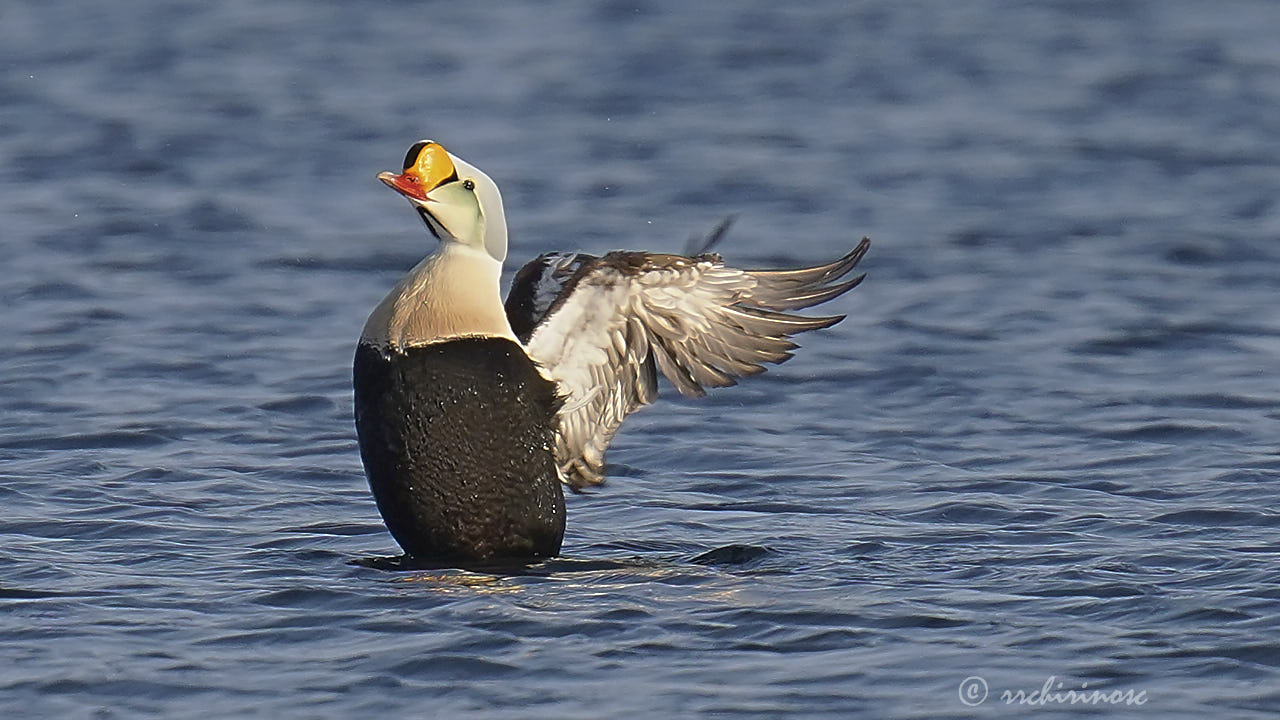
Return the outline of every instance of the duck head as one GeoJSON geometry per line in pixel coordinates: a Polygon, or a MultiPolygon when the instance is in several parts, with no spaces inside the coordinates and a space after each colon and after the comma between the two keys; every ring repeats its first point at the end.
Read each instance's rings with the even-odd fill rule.
{"type": "Polygon", "coordinates": [[[413,144],[406,155],[402,173],[382,172],[377,178],[405,197],[414,207],[432,234],[443,243],[459,243],[483,252],[501,264],[507,254],[507,231],[500,193],[495,183],[483,172],[450,153],[439,144],[429,140],[422,140],[413,144]]]}

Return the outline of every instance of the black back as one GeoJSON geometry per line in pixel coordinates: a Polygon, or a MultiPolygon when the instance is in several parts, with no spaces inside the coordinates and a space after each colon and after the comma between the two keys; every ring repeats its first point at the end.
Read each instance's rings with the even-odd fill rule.
{"type": "Polygon", "coordinates": [[[514,333],[521,342],[528,343],[537,326],[571,294],[579,282],[592,268],[599,258],[583,253],[547,253],[539,256],[522,267],[514,277],[504,307],[506,315],[514,333]],[[539,308],[539,285],[552,284],[556,289],[554,299],[548,303],[544,297],[539,308]]]}
{"type": "Polygon", "coordinates": [[[533,305],[537,285],[550,265],[549,257],[544,255],[536,258],[522,267],[513,278],[504,307],[506,315],[514,333],[523,342],[528,342],[536,326],[542,317],[533,305]]]}
{"type": "Polygon", "coordinates": [[[425,558],[485,559],[499,557],[553,556],[560,551],[565,519],[564,500],[552,453],[554,416],[559,402],[552,383],[541,376],[520,346],[504,338],[465,338],[388,353],[363,343],[357,349],[354,365],[356,427],[367,478],[388,529],[407,554],[425,558]]]}

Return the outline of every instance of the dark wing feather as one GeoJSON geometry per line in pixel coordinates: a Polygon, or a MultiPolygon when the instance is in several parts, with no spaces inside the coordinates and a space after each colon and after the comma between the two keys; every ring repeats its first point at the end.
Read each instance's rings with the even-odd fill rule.
{"type": "Polygon", "coordinates": [[[576,490],[603,482],[604,452],[627,414],[657,398],[656,366],[683,395],[702,396],[706,388],[734,385],[738,379],[765,371],[764,363],[782,363],[797,346],[788,339],[798,333],[830,326],[845,316],[806,317],[785,312],[819,304],[851,290],[864,278],[860,275],[844,281],[868,249],[870,240],[864,239],[851,253],[829,264],[791,270],[744,271],[725,266],[718,255],[706,254],[693,257],[616,251],[599,258],[584,255],[558,256],[533,270],[526,266],[534,280],[526,276],[521,295],[541,288],[540,301],[517,298],[516,284],[507,302],[508,312],[526,302],[534,319],[527,335],[516,329],[530,356],[543,367],[565,397],[555,451],[564,481],[576,490]]]}
{"type": "Polygon", "coordinates": [[[539,256],[522,267],[514,276],[504,308],[513,331],[521,342],[527,343],[533,331],[560,298],[567,296],[572,289],[569,285],[576,279],[583,264],[598,258],[582,253],[548,253],[539,256]]]}

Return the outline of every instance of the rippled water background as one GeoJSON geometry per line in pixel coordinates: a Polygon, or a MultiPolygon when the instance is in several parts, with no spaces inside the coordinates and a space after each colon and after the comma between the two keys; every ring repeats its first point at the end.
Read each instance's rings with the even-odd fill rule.
{"type": "Polygon", "coordinates": [[[0,238],[0,716],[57,718],[454,716],[590,718],[614,716],[1269,717],[1280,707],[1280,312],[1280,4],[1242,1],[672,3],[345,4],[284,1],[81,3],[55,0],[0,9],[0,238]],[[548,249],[675,249],[732,212],[740,219],[723,252],[745,266],[823,261],[871,235],[865,285],[836,303],[849,320],[808,337],[794,362],[699,403],[669,398],[631,419],[613,448],[613,482],[591,497],[570,497],[565,557],[520,575],[374,569],[352,561],[396,553],[363,482],[351,421],[349,362],[366,312],[430,244],[408,206],[372,178],[426,135],[489,171],[504,187],[516,261],[548,249]],[[1038,691],[1050,677],[1064,688],[1146,692],[1144,706],[1006,706],[1001,691],[1038,691]],[[971,675],[988,683],[986,702],[965,706],[957,689],[971,675]]]}

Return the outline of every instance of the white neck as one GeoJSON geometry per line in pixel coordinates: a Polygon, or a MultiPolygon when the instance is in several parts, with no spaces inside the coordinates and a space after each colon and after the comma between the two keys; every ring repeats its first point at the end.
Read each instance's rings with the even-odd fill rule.
{"type": "Polygon", "coordinates": [[[371,313],[362,333],[362,341],[389,350],[398,350],[464,337],[502,337],[516,340],[505,313],[499,287],[502,264],[481,249],[446,240],[403,278],[371,313]]]}

